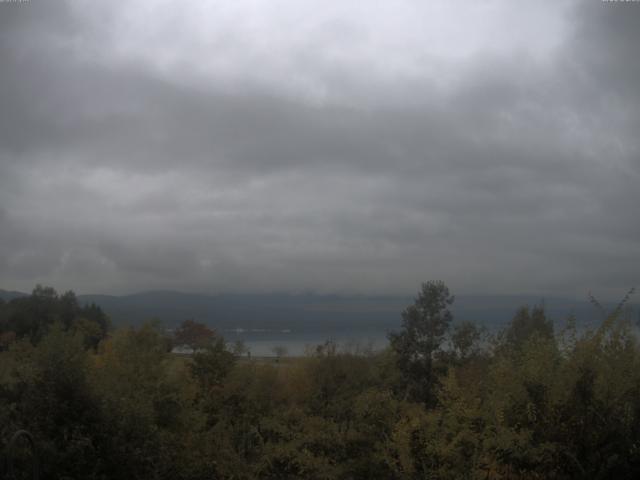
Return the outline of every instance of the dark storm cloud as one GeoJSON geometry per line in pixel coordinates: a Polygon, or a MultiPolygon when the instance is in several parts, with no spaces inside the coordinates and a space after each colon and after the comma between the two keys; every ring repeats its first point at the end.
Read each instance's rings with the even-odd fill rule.
{"type": "MultiPolygon", "coordinates": [[[[557,46],[542,48],[534,36],[511,50],[480,49],[464,55],[454,50],[418,55],[402,52],[380,68],[380,56],[394,52],[393,40],[402,37],[400,29],[373,36],[348,17],[316,27],[304,47],[290,46],[282,32],[272,31],[277,58],[249,53],[255,39],[243,31],[243,24],[211,23],[222,32],[206,45],[212,55],[201,55],[187,40],[191,31],[169,31],[182,58],[175,65],[157,60],[175,57],[158,43],[128,43],[116,9],[105,7],[105,20],[97,20],[85,2],[34,2],[0,6],[1,117],[0,140],[0,279],[7,288],[26,288],[37,281],[84,291],[122,291],[147,288],[184,288],[209,291],[314,289],[324,291],[411,292],[422,279],[444,278],[461,291],[581,293],[590,288],[614,293],[634,283],[638,267],[640,230],[633,211],[640,199],[639,68],[633,52],[639,41],[640,7],[611,3],[575,4],[557,13],[565,19],[557,46]],[[346,55],[330,49],[335,39],[345,43],[346,55]]],[[[510,20],[521,20],[504,4],[510,20]]],[[[277,25],[277,17],[262,23],[277,25]]]]}

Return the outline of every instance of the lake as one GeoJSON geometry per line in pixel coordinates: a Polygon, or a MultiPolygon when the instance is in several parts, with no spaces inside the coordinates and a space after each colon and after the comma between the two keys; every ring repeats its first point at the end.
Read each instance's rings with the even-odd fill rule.
{"type": "Polygon", "coordinates": [[[388,343],[385,330],[368,330],[308,331],[297,331],[289,329],[248,329],[237,328],[222,331],[226,341],[232,345],[238,341],[242,341],[249,350],[252,356],[275,356],[274,347],[285,347],[288,356],[303,356],[307,350],[330,340],[338,344],[340,348],[361,349],[369,347],[376,350],[384,349],[388,343]]]}

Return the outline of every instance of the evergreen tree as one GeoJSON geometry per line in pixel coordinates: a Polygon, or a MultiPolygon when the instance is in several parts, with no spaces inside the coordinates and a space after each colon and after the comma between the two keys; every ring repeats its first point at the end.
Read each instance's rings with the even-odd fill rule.
{"type": "Polygon", "coordinates": [[[402,373],[409,396],[414,400],[423,402],[426,406],[433,406],[436,399],[435,390],[438,380],[438,369],[435,364],[436,356],[440,349],[445,336],[449,329],[453,317],[449,309],[454,300],[447,286],[441,281],[432,281],[422,284],[422,288],[414,304],[407,307],[402,313],[402,332],[388,334],[392,350],[396,353],[397,365],[402,373]]]}

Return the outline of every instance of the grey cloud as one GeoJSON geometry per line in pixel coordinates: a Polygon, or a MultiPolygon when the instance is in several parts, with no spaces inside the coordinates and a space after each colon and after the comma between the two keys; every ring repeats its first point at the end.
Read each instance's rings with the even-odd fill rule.
{"type": "MultiPolygon", "coordinates": [[[[318,101],[279,87],[247,78],[231,85],[214,77],[208,86],[190,69],[163,71],[110,54],[107,33],[73,9],[32,1],[27,9],[12,8],[2,21],[0,108],[10,114],[0,116],[0,263],[6,288],[26,288],[37,279],[80,290],[122,291],[159,287],[217,291],[311,289],[323,291],[411,292],[420,280],[441,277],[463,291],[580,293],[599,286],[610,291],[630,285],[638,269],[640,231],[633,209],[639,200],[640,144],[636,133],[640,127],[639,68],[633,52],[639,37],[640,8],[610,4],[575,4],[564,42],[551,57],[540,58],[517,51],[509,54],[479,53],[452,68],[452,83],[443,87],[425,76],[379,78],[370,74],[368,60],[363,62],[361,75],[317,53],[313,41],[287,59],[328,90],[318,101]]],[[[346,24],[320,28],[321,35],[340,35],[366,42],[366,35],[346,24]]]]}

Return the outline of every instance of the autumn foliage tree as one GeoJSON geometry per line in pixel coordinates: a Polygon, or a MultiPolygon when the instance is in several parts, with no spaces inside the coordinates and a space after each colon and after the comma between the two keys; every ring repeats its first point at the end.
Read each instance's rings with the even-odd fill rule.
{"type": "MultiPolygon", "coordinates": [[[[168,350],[164,328],[154,323],[116,329],[94,349],[87,341],[87,329],[73,327],[73,297],[66,297],[67,311],[45,290],[29,305],[43,315],[45,327],[32,338],[25,328],[0,351],[0,458],[14,431],[27,428],[39,443],[43,478],[126,479],[237,480],[278,479],[344,480],[485,479],[640,479],[640,347],[634,314],[626,315],[626,300],[593,329],[569,320],[562,334],[554,334],[550,319],[539,309],[520,309],[494,342],[487,342],[482,331],[464,321],[450,327],[452,297],[443,282],[424,283],[415,303],[403,311],[403,329],[390,336],[390,347],[382,352],[350,350],[331,341],[309,350],[306,356],[279,363],[262,359],[238,359],[221,337],[194,321],[183,324],[183,341],[197,347],[191,356],[174,355],[168,350]]],[[[0,303],[0,324],[7,333],[7,319],[16,321],[12,302],[0,303]]],[[[0,478],[7,476],[0,460],[0,478]]]]}
{"type": "Polygon", "coordinates": [[[183,321],[180,325],[174,332],[174,336],[173,341],[175,346],[187,346],[194,350],[211,345],[216,338],[216,332],[202,323],[189,319],[183,321]]]}

